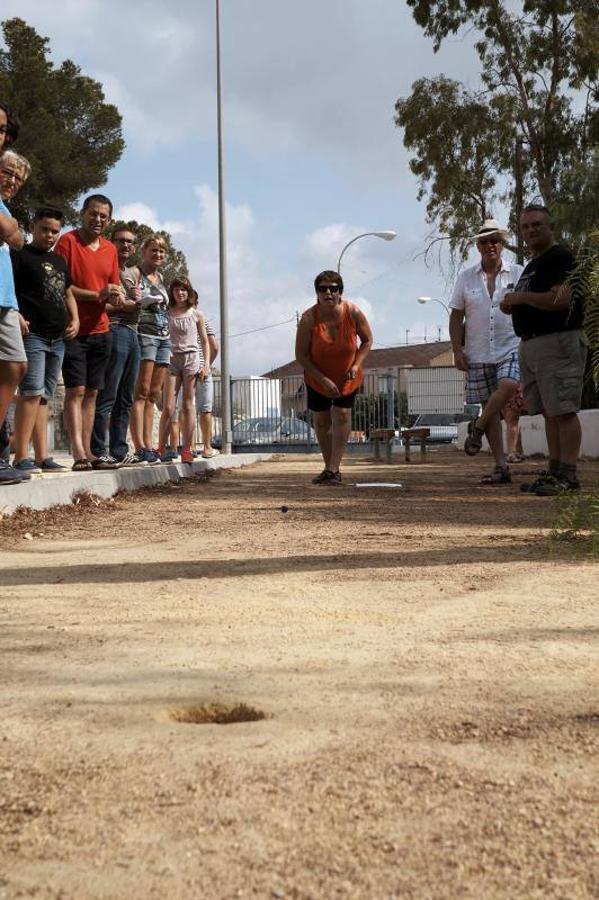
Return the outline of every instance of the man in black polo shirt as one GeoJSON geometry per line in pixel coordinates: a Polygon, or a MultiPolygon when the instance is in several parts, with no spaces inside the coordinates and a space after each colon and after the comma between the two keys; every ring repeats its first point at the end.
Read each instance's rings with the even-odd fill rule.
{"type": "Polygon", "coordinates": [[[520,351],[521,378],[529,414],[544,413],[549,455],[549,472],[524,489],[542,497],[579,489],[576,469],[581,443],[581,428],[578,416],[587,351],[587,341],[582,328],[582,299],[565,282],[575,266],[575,258],[569,249],[556,243],[549,209],[539,205],[530,205],[523,210],[520,221],[521,234],[532,255],[513,292],[505,295],[500,309],[512,314],[515,333],[521,338],[520,351]]]}

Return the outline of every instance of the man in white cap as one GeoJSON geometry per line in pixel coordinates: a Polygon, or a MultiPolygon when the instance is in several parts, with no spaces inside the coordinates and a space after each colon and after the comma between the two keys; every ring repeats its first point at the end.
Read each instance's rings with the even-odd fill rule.
{"type": "Polygon", "coordinates": [[[517,283],[523,268],[519,264],[504,262],[502,254],[510,235],[495,219],[487,219],[473,238],[480,254],[480,262],[462,272],[458,277],[450,304],[451,309],[449,327],[456,367],[466,373],[466,402],[472,404],[479,403],[483,407],[480,416],[470,422],[464,448],[467,455],[475,455],[481,450],[483,435],[487,437],[495,462],[495,470],[482,478],[482,483],[492,485],[509,483],[511,478],[505,457],[501,424],[501,410],[515,393],[520,379],[518,351],[519,340],[514,331],[511,317],[500,310],[500,304],[504,296],[517,283]],[[462,343],[465,319],[465,344],[462,343]]]}

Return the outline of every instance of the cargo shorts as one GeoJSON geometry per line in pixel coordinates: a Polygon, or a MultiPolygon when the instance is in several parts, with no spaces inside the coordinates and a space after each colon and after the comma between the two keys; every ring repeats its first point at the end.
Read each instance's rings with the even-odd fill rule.
{"type": "Polygon", "coordinates": [[[581,329],[562,331],[523,340],[520,345],[520,364],[522,386],[529,416],[544,412],[549,418],[579,412],[588,345],[587,337],[581,329]]]}

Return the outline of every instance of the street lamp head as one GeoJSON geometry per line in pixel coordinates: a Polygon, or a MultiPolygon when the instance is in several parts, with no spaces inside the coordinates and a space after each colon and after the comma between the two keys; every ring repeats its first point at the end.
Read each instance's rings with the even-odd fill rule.
{"type": "Polygon", "coordinates": [[[417,302],[420,304],[424,304],[431,301],[432,298],[428,296],[421,296],[417,298],[417,302]]]}
{"type": "Polygon", "coordinates": [[[387,231],[374,232],[374,235],[386,241],[391,241],[397,236],[397,232],[390,230],[385,230],[387,231]]]}

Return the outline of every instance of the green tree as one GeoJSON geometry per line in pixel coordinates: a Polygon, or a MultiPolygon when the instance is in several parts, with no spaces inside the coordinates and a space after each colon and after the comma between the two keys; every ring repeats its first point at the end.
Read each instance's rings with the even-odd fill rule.
{"type": "Polygon", "coordinates": [[[125,147],[121,132],[121,117],[115,105],[104,103],[104,93],[100,83],[82,73],[78,66],[69,59],[56,67],[49,58],[49,43],[21,18],[13,18],[2,23],[5,47],[0,53],[0,97],[14,107],[21,121],[21,133],[16,147],[32,164],[32,176],[10,207],[20,221],[27,221],[38,205],[53,204],[64,210],[70,222],[75,222],[80,195],[104,185],[109,170],[120,158],[125,147]]]}
{"type": "Polygon", "coordinates": [[[427,197],[427,219],[434,228],[430,241],[449,239],[451,250],[465,257],[468,246],[467,236],[500,202],[510,205],[514,224],[520,194],[559,207],[561,222],[572,241],[578,244],[596,223],[596,204],[591,193],[596,182],[589,174],[596,165],[596,150],[599,139],[599,23],[596,0],[523,0],[519,5],[498,0],[407,0],[415,19],[438,50],[445,38],[466,29],[479,37],[474,46],[481,65],[479,90],[470,90],[461,83],[443,76],[415,81],[410,96],[397,100],[395,122],[403,131],[404,144],[414,154],[409,165],[419,180],[419,198],[427,197]],[[579,189],[582,184],[585,191],[582,205],[579,189]],[[522,192],[518,191],[518,174],[521,178],[522,192]]]}
{"type": "Polygon", "coordinates": [[[171,235],[166,231],[162,230],[156,232],[148,226],[133,220],[127,221],[119,220],[114,223],[111,230],[113,234],[119,228],[127,228],[137,236],[137,252],[131,259],[130,265],[139,265],[139,248],[144,239],[149,236],[155,234],[163,238],[166,244],[166,262],[161,268],[161,272],[167,285],[176,277],[181,277],[188,274],[188,267],[185,254],[173,245],[171,235]]]}

